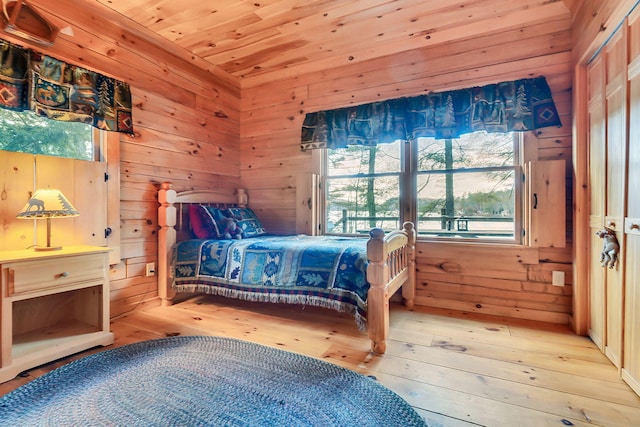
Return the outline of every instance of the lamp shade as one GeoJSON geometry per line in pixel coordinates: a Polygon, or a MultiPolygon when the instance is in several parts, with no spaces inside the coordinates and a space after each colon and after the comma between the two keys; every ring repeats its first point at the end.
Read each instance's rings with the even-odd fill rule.
{"type": "Polygon", "coordinates": [[[47,188],[45,189],[37,189],[33,194],[27,203],[17,217],[23,219],[55,218],[60,217],[70,217],[79,216],[79,213],[58,189],[47,188]]]}
{"type": "Polygon", "coordinates": [[[22,210],[16,217],[20,219],[47,219],[47,247],[35,247],[35,251],[42,250],[60,250],[61,246],[51,247],[51,218],[74,217],[79,215],[79,213],[58,189],[47,188],[36,190],[22,210]]]}

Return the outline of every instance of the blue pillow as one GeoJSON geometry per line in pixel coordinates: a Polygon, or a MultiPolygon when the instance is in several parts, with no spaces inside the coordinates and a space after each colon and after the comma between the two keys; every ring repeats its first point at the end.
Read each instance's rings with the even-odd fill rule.
{"type": "Polygon", "coordinates": [[[252,209],[244,207],[245,208],[227,208],[228,216],[235,218],[238,226],[242,231],[242,238],[249,238],[267,234],[266,231],[260,222],[255,213],[252,209]]]}

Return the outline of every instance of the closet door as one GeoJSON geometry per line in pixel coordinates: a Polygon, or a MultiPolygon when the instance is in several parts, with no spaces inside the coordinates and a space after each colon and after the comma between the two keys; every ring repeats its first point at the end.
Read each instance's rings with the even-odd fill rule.
{"type": "MultiPolygon", "coordinates": [[[[621,248],[624,248],[624,240],[623,225],[626,208],[626,163],[627,141],[627,60],[626,27],[622,27],[609,42],[605,50],[606,85],[605,89],[607,122],[606,141],[606,214],[604,225],[614,230],[621,248]]],[[[624,267],[625,269],[624,257],[620,257],[615,268],[606,268],[606,331],[605,354],[617,367],[621,367],[623,322],[624,267]]]]}
{"type": "Polygon", "coordinates": [[[595,233],[603,228],[605,213],[606,169],[606,129],[605,86],[605,72],[604,61],[601,54],[589,66],[587,71],[588,75],[589,99],[588,111],[589,135],[589,163],[590,177],[589,188],[590,192],[589,209],[589,232],[591,241],[589,258],[591,261],[589,265],[589,305],[590,313],[589,334],[594,343],[604,352],[605,351],[606,299],[605,272],[598,261],[602,246],[602,241],[595,233]]]}
{"type": "Polygon", "coordinates": [[[640,180],[640,10],[636,10],[633,15],[629,17],[628,37],[630,54],[628,71],[629,89],[629,132],[628,167],[627,215],[625,219],[624,230],[626,242],[624,255],[626,259],[624,353],[622,376],[625,381],[633,388],[636,393],[640,394],[640,190],[639,186],[640,180]]]}

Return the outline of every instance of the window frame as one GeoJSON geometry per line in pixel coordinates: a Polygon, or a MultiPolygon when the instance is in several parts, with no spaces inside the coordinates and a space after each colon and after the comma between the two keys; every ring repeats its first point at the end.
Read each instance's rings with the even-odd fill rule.
{"type": "MultiPolygon", "coordinates": [[[[521,132],[510,132],[513,136],[513,149],[514,165],[505,167],[472,168],[464,169],[464,172],[459,169],[458,173],[465,173],[473,171],[497,170],[514,170],[514,234],[512,238],[490,237],[481,237],[437,236],[429,234],[417,233],[417,239],[423,241],[438,241],[467,243],[525,245],[525,198],[524,166],[525,162],[523,144],[524,137],[521,132]]],[[[418,150],[419,144],[415,141],[401,141],[400,156],[400,171],[391,173],[387,172],[373,175],[399,175],[399,225],[408,220],[417,223],[417,194],[418,176],[434,173],[444,175],[448,172],[430,172],[418,170],[418,150]]],[[[329,154],[329,149],[322,149],[321,152],[319,169],[320,173],[320,191],[318,192],[317,215],[319,222],[317,229],[320,234],[347,236],[361,236],[361,234],[337,233],[330,233],[326,231],[328,189],[327,180],[351,177],[347,175],[328,176],[329,154]]],[[[357,178],[369,176],[366,174],[357,174],[357,178]]],[[[355,178],[356,174],[350,176],[355,178]]]]}

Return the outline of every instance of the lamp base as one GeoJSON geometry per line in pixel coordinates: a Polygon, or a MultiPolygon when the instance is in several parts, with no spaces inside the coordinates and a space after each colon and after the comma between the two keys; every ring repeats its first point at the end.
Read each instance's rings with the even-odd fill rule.
{"type": "Polygon", "coordinates": [[[61,246],[53,247],[49,246],[43,247],[37,246],[33,249],[36,251],[52,251],[61,250],[62,248],[61,246]]]}

